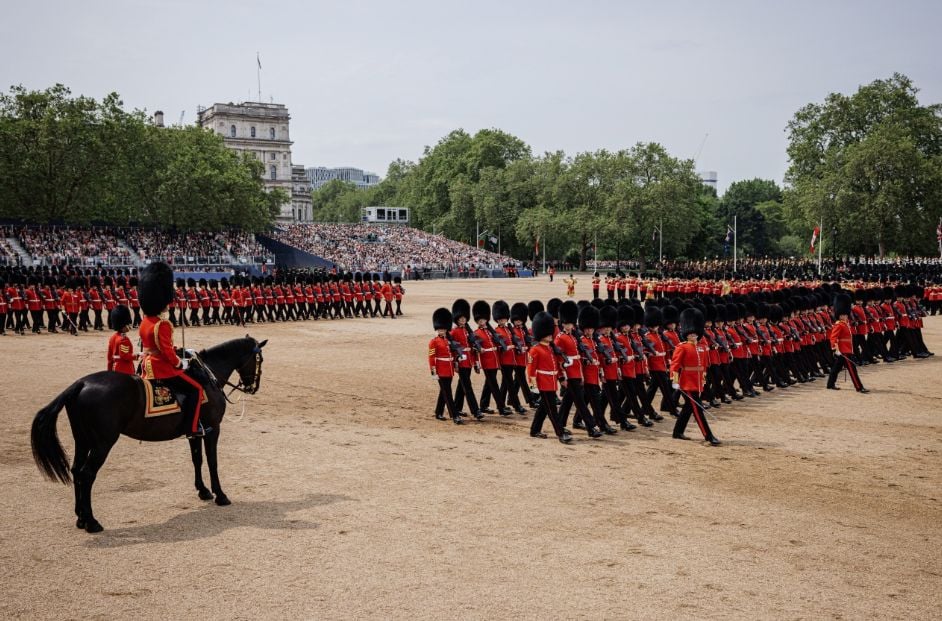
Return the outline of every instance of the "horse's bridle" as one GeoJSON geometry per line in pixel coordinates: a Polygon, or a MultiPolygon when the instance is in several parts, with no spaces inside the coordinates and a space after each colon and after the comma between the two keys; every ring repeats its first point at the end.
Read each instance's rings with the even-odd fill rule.
{"type": "Polygon", "coordinates": [[[253,380],[251,384],[247,384],[243,381],[241,373],[239,373],[239,380],[238,384],[233,384],[227,379],[224,384],[232,388],[226,396],[227,401],[232,393],[237,390],[246,394],[254,394],[258,391],[259,387],[261,372],[261,360],[262,362],[261,348],[256,345],[253,351],[255,360],[255,367],[253,380]]]}

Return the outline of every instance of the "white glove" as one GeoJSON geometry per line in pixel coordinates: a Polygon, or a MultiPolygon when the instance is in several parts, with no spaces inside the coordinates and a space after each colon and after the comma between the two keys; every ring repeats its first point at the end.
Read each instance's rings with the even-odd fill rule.
{"type": "Polygon", "coordinates": [[[531,385],[529,388],[531,393],[534,394],[539,394],[540,391],[534,386],[531,385]]]}
{"type": "Polygon", "coordinates": [[[190,358],[194,358],[198,355],[197,354],[196,350],[192,349],[185,349],[184,351],[187,357],[190,358]]]}
{"type": "Polygon", "coordinates": [[[431,370],[431,376],[433,380],[437,380],[438,378],[437,373],[435,370],[431,370]]]}
{"type": "Polygon", "coordinates": [[[672,388],[675,390],[679,390],[680,388],[679,384],[677,383],[672,383],[672,388]]]}
{"type": "Polygon", "coordinates": [[[184,358],[180,360],[180,365],[181,370],[185,371],[188,369],[190,361],[189,360],[184,358]]]}

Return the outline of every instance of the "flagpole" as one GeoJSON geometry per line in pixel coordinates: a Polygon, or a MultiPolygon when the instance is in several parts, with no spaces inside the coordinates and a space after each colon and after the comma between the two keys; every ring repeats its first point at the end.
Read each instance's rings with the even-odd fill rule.
{"type": "Polygon", "coordinates": [[[594,254],[594,272],[598,270],[597,244],[597,230],[594,234],[594,244],[593,248],[594,254]]]}
{"type": "Polygon", "coordinates": [[[734,270],[733,268],[734,275],[737,271],[737,267],[738,263],[737,259],[738,243],[738,232],[737,215],[734,215],[733,235],[734,237],[734,270]]]}
{"type": "Polygon", "coordinates": [[[663,224],[662,217],[659,221],[658,233],[659,235],[659,268],[663,261],[663,224]]]}
{"type": "Polygon", "coordinates": [[[258,98],[258,102],[262,102],[261,101],[260,72],[261,68],[259,52],[257,52],[257,76],[258,98]]]}
{"type": "Polygon", "coordinates": [[[819,232],[819,237],[818,244],[819,242],[818,255],[818,275],[820,276],[822,272],[822,266],[823,244],[823,235],[820,233],[823,233],[823,215],[820,220],[819,232]]]}

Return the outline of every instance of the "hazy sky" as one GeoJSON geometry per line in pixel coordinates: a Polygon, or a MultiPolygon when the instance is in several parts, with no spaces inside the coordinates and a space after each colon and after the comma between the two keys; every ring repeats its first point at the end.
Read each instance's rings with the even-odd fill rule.
{"type": "Polygon", "coordinates": [[[95,1],[0,1],[0,87],[18,84],[38,89],[60,81],[77,93],[98,97],[116,90],[129,108],[162,109],[168,121],[194,122],[196,106],[256,99],[256,52],[260,52],[262,100],[287,104],[290,110],[294,162],[306,165],[355,166],[385,174],[388,163],[398,157],[414,160],[451,129],[501,128],[527,141],[536,153],[561,149],[569,154],[601,148],[620,149],[641,141],[659,141],[675,156],[694,157],[707,133],[697,169],[718,171],[721,191],[733,180],[756,177],[782,180],[786,165],[784,125],[801,105],[899,71],[910,76],[921,90],[922,103],[942,102],[941,2],[762,1],[663,2],[567,1],[504,1],[273,2],[95,1]]]}

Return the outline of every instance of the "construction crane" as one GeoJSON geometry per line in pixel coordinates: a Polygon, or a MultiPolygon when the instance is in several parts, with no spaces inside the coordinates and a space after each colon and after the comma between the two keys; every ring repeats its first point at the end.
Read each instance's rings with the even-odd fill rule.
{"type": "Polygon", "coordinates": [[[709,136],[709,133],[706,133],[701,142],[695,156],[693,157],[694,165],[698,161],[707,140],[709,136]]]}

